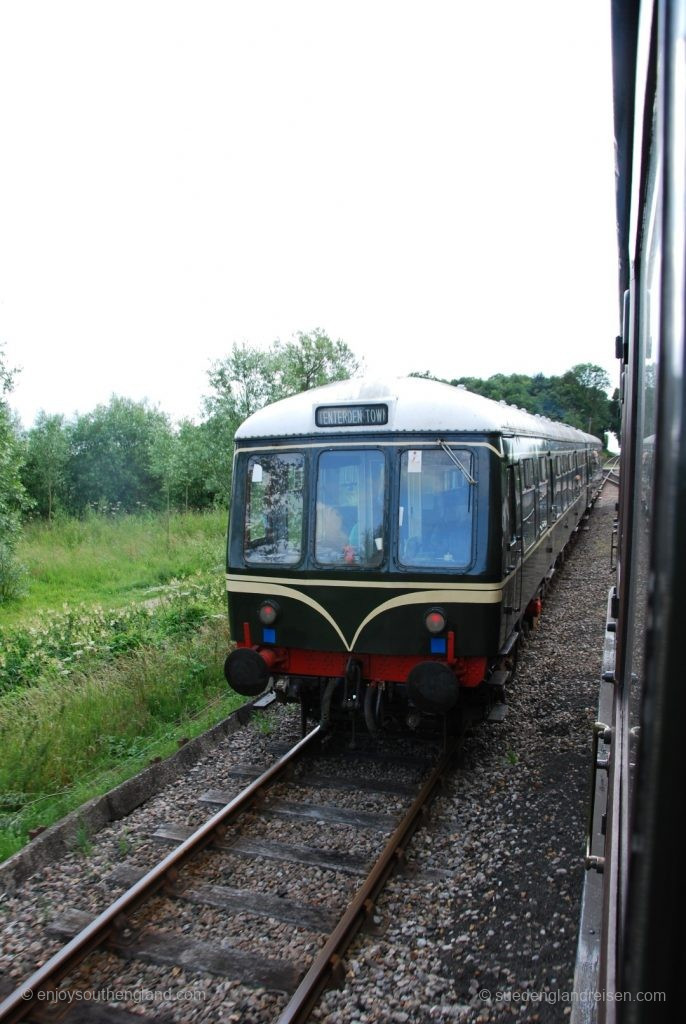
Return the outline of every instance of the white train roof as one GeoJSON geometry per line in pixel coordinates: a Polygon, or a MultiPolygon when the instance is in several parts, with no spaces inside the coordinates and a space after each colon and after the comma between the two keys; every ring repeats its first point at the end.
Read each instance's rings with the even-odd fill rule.
{"type": "Polygon", "coordinates": [[[264,407],[246,419],[236,432],[236,439],[311,436],[332,437],[340,434],[361,433],[499,433],[507,435],[539,436],[554,440],[598,443],[598,438],[569,426],[475,394],[463,388],[423,378],[378,378],[364,377],[348,379],[306,391],[264,407]],[[387,406],[387,422],[373,423],[374,413],[365,413],[366,422],[355,422],[356,410],[387,406]],[[317,421],[327,417],[327,425],[319,425],[317,421]],[[334,410],[323,414],[323,409],[334,410]]]}

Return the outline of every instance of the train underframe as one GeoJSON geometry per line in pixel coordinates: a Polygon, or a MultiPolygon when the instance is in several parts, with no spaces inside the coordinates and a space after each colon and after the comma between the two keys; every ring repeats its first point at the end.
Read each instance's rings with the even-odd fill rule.
{"type": "Polygon", "coordinates": [[[419,731],[451,733],[457,731],[466,719],[486,716],[495,703],[504,703],[505,687],[515,673],[518,643],[537,623],[541,613],[541,598],[538,594],[528,605],[515,630],[501,651],[491,656],[455,657],[452,648],[455,638],[448,632],[446,660],[419,657],[330,652],[254,646],[238,646],[227,659],[225,671],[234,689],[240,688],[239,676],[244,675],[247,684],[239,691],[250,697],[270,687],[281,702],[300,704],[304,730],[308,720],[319,722],[325,730],[349,728],[354,737],[359,726],[372,736],[382,732],[419,731]]]}
{"type": "Polygon", "coordinates": [[[353,732],[359,723],[372,737],[382,732],[417,731],[454,731],[461,723],[467,713],[483,715],[496,699],[502,699],[502,688],[509,679],[513,663],[499,672],[495,662],[490,666],[487,658],[473,660],[483,664],[482,678],[476,685],[465,687],[460,685],[454,671],[444,663],[418,661],[405,682],[389,680],[365,680],[362,676],[359,661],[351,656],[343,676],[317,677],[299,676],[280,676],[273,679],[273,689],[280,701],[301,703],[303,722],[309,719],[319,722],[325,730],[349,726],[353,732]],[[497,685],[489,685],[491,679],[497,679],[497,685]]]}

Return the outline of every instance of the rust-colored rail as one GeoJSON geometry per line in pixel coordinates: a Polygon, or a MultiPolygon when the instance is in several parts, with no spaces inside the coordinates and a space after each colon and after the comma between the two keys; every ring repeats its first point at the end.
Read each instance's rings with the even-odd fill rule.
{"type": "Polygon", "coordinates": [[[377,897],[391,873],[404,856],[405,847],[418,826],[445,774],[454,753],[453,748],[447,750],[442,756],[403,819],[394,831],[382,853],[327,941],[313,962],[290,1001],[279,1016],[277,1024],[302,1024],[308,1017],[323,991],[333,981],[342,980],[342,956],[356,934],[374,912],[377,897]]]}
{"type": "Polygon", "coordinates": [[[166,884],[174,881],[179,867],[189,858],[223,835],[231,819],[248,808],[259,792],[272,783],[302,752],[318,735],[321,727],[317,726],[290,750],[147,873],[50,959],[0,1004],[0,1023],[21,1021],[46,1003],[38,995],[53,987],[92,951],[104,943],[113,932],[120,932],[128,926],[129,915],[142,902],[166,884]]]}

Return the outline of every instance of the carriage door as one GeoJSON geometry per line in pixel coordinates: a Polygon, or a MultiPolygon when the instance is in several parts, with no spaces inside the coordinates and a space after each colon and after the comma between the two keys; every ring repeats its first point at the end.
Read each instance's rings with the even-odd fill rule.
{"type": "Polygon", "coordinates": [[[538,532],[539,536],[547,529],[550,521],[550,490],[549,467],[549,457],[545,455],[538,458],[538,532]]]}
{"type": "Polygon", "coordinates": [[[503,575],[507,579],[503,596],[506,625],[506,637],[511,632],[521,610],[522,578],[521,568],[523,547],[522,542],[522,526],[520,465],[515,465],[507,467],[506,492],[503,511],[504,541],[504,558],[503,575]]]}

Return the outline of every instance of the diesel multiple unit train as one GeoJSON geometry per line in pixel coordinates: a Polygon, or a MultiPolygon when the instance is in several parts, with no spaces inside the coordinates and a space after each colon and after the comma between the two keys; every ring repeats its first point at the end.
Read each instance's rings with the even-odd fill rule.
{"type": "Polygon", "coordinates": [[[418,726],[428,716],[445,724],[459,717],[460,706],[503,685],[519,633],[539,612],[542,589],[597,492],[600,481],[600,441],[588,434],[434,380],[408,379],[350,379],[284,399],[255,413],[237,430],[227,572],[231,630],[237,645],[224,664],[227,680],[238,693],[256,696],[272,680],[276,692],[325,724],[343,716],[362,716],[371,733],[392,722],[418,726]]]}
{"type": "Polygon", "coordinates": [[[686,850],[681,829],[686,818],[683,757],[686,690],[682,644],[686,633],[686,138],[686,1],[639,2],[612,1],[612,24],[620,317],[617,353],[621,370],[622,416],[617,581],[609,597],[603,675],[593,748],[594,776],[572,1021],[631,1024],[677,1019],[683,1004],[682,979],[686,977],[684,927],[686,850]]]}

